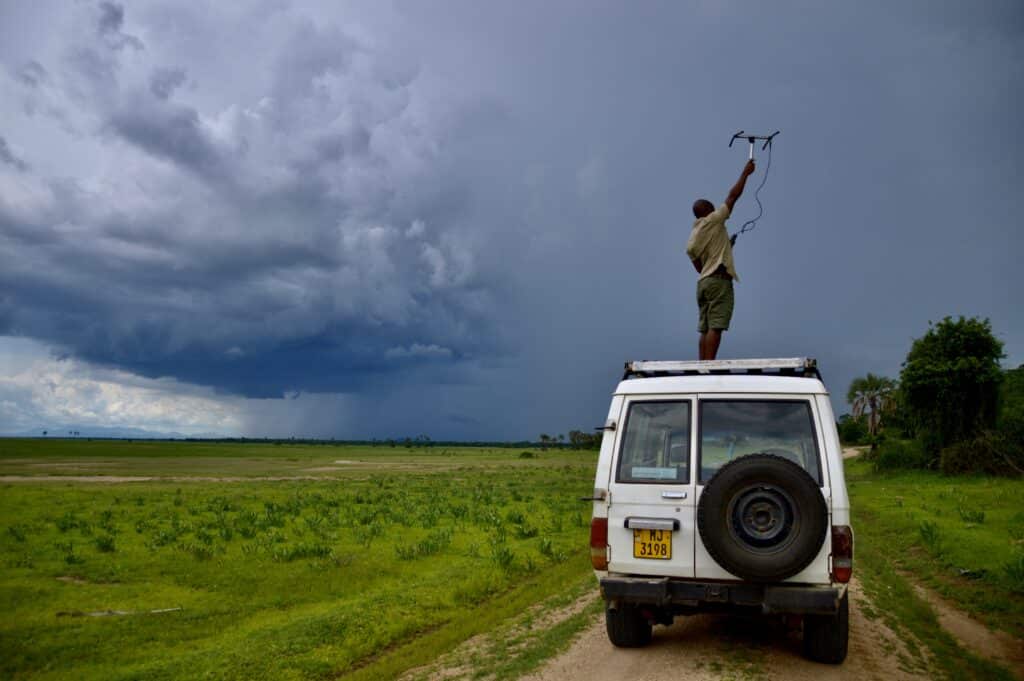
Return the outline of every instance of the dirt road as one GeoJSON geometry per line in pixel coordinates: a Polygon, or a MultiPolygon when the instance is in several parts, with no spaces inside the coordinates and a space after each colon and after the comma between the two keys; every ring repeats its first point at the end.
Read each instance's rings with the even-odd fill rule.
{"type": "Polygon", "coordinates": [[[653,643],[642,649],[617,649],[607,641],[603,619],[598,619],[566,652],[550,661],[536,673],[525,678],[535,681],[585,680],[590,681],[674,681],[678,679],[713,680],[729,678],[762,678],[801,681],[829,681],[835,679],[927,679],[931,676],[912,658],[896,635],[878,620],[869,619],[864,612],[865,596],[854,580],[851,591],[850,649],[846,662],[839,667],[814,663],[802,658],[799,633],[788,629],[782,620],[766,618],[741,618],[712,615],[681,617],[670,627],[656,626],[653,643]]]}

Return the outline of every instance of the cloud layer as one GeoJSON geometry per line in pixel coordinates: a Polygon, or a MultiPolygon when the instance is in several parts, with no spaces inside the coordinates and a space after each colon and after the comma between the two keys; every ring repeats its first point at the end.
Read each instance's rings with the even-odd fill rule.
{"type": "MultiPolygon", "coordinates": [[[[166,28],[201,21],[201,8],[162,7],[134,25],[122,6],[107,2],[82,7],[48,54],[7,64],[2,97],[21,108],[14,129],[42,128],[60,138],[57,149],[35,149],[33,167],[0,137],[0,228],[5,247],[0,254],[0,332],[42,338],[74,356],[148,376],[170,376],[251,396],[278,396],[288,390],[336,391],[355,388],[366,373],[386,373],[397,364],[458,361],[498,350],[493,311],[502,291],[494,276],[480,270],[477,250],[488,228],[470,222],[458,168],[451,168],[460,142],[452,123],[467,112],[454,103],[438,107],[418,92],[416,66],[333,25],[320,26],[297,12],[250,18],[255,36],[269,39],[248,61],[246,85],[233,92],[230,74],[211,65],[202,73],[169,55],[182,48],[182,37],[166,28]],[[61,167],[70,155],[81,168],[61,167]]],[[[238,26],[210,24],[205,38],[216,43],[237,40],[238,26]]]]}
{"type": "Polygon", "coordinates": [[[144,428],[157,432],[174,432],[186,435],[239,435],[245,424],[241,400],[226,400],[209,390],[181,384],[171,379],[145,379],[119,370],[102,370],[69,358],[57,359],[32,341],[1,339],[0,344],[3,359],[0,363],[0,433],[39,434],[42,429],[59,436],[67,427],[144,428]]]}
{"type": "MultiPolygon", "coordinates": [[[[834,394],[866,370],[895,376],[912,338],[947,313],[990,317],[1014,365],[1024,360],[1018,185],[1022,141],[1010,134],[1024,99],[1024,13],[1018,0],[1001,0],[976,7],[953,1],[832,5],[682,2],[645,4],[448,2],[442,11],[429,3],[293,0],[188,3],[39,0],[0,7],[0,337],[35,339],[42,374],[79,386],[63,407],[57,389],[25,387],[32,376],[1,346],[7,380],[41,414],[93,411],[96,420],[116,418],[83,385],[162,381],[144,400],[207,398],[227,409],[223,427],[254,435],[521,437],[599,425],[624,359],[694,357],[696,350],[694,276],[684,252],[694,197],[723,198],[745,159],[745,150],[725,146],[734,130],[781,131],[764,193],[765,217],[737,245],[737,311],[722,356],[817,356],[834,394]]],[[[0,412],[0,433],[31,418],[11,397],[0,412]]],[[[738,203],[733,231],[757,210],[750,191],[738,203]]],[[[137,427],[163,418],[139,408],[137,427]]],[[[163,401],[159,413],[190,417],[163,401]]]]}

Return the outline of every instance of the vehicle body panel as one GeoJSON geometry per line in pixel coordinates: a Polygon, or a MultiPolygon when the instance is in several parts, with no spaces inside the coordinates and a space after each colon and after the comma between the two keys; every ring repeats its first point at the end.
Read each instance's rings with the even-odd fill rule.
{"type": "MultiPolygon", "coordinates": [[[[727,375],[702,374],[628,379],[617,384],[608,417],[616,422],[616,431],[605,431],[594,487],[609,490],[608,499],[594,502],[594,516],[608,518],[609,571],[597,574],[659,576],[703,580],[744,581],[720,567],[706,551],[696,526],[696,510],[704,485],[699,482],[698,457],[700,450],[700,400],[732,399],[806,401],[810,406],[821,477],[821,490],[830,513],[829,524],[849,525],[849,507],[842,467],[842,456],[827,390],[819,379],[791,376],[727,375]],[[686,400],[691,402],[689,477],[685,484],[621,483],[615,481],[617,465],[626,431],[626,416],[630,405],[636,401],[686,400]],[[629,517],[671,518],[678,521],[679,529],[673,539],[672,561],[633,558],[632,531],[624,526],[629,517]],[[686,492],[683,499],[661,499],[661,493],[666,492],[686,492]]],[[[807,567],[783,583],[816,585],[831,584],[830,565],[831,537],[827,534],[817,555],[807,567]]]]}
{"type": "Polygon", "coordinates": [[[618,430],[615,450],[608,471],[611,502],[608,506],[609,571],[624,574],[639,573],[653,575],[693,577],[693,546],[695,531],[695,488],[691,454],[696,443],[693,425],[694,396],[674,395],[671,402],[688,404],[690,409],[690,425],[687,441],[687,457],[689,472],[686,481],[642,482],[623,483],[615,479],[628,425],[627,418],[631,405],[663,401],[646,395],[625,397],[622,404],[620,421],[624,424],[618,430]],[[670,519],[676,527],[672,532],[672,554],[669,560],[634,557],[633,545],[634,541],[633,530],[626,526],[629,519],[649,519],[670,519]]]}

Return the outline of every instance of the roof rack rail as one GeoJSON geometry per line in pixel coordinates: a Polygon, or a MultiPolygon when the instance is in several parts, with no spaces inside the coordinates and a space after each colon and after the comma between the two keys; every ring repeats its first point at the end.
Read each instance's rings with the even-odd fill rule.
{"type": "Polygon", "coordinates": [[[640,378],[663,376],[732,374],[736,373],[743,374],[812,377],[822,379],[814,358],[797,357],[791,358],[742,359],[693,361],[661,361],[643,360],[626,362],[623,379],[640,378]]]}

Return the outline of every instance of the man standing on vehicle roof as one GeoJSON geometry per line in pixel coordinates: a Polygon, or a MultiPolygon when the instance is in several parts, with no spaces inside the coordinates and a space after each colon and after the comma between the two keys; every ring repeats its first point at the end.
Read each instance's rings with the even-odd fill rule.
{"type": "Polygon", "coordinates": [[[693,205],[693,211],[696,218],[687,245],[687,253],[699,275],[697,286],[697,299],[699,310],[699,360],[715,360],[720,343],[722,332],[728,329],[734,306],[733,280],[738,281],[733,260],[732,248],[736,237],[729,238],[725,224],[744,189],[747,178],[756,171],[753,159],[747,161],[739,179],[730,191],[723,204],[716,209],[707,199],[698,199],[693,205]]]}

